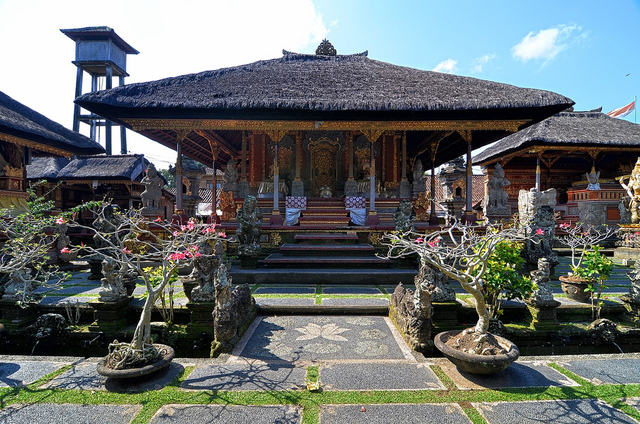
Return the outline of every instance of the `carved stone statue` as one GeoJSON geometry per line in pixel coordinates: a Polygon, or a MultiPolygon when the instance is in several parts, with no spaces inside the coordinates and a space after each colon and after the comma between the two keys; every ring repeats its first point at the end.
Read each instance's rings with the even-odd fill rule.
{"type": "Polygon", "coordinates": [[[31,343],[36,343],[50,347],[55,346],[63,346],[67,343],[67,339],[70,331],[69,330],[67,322],[63,316],[53,313],[49,313],[38,317],[34,324],[25,329],[25,335],[29,338],[31,343]]]}
{"type": "Polygon", "coordinates": [[[620,215],[620,224],[631,224],[631,213],[629,208],[630,206],[630,198],[627,196],[625,196],[620,199],[618,206],[618,208],[620,215]]]}
{"type": "Polygon", "coordinates": [[[591,172],[589,173],[585,173],[585,176],[588,182],[587,190],[601,190],[599,183],[600,171],[596,172],[594,167],[592,166],[591,172]]]}
{"type": "Polygon", "coordinates": [[[239,255],[252,256],[256,256],[260,250],[260,243],[261,231],[262,215],[258,207],[257,199],[254,196],[250,195],[245,199],[241,208],[236,215],[236,219],[239,224],[236,233],[240,244],[238,248],[239,255]]]}
{"type": "Polygon", "coordinates": [[[520,190],[518,202],[519,214],[520,223],[524,226],[528,225],[535,215],[540,207],[544,205],[548,206],[553,210],[556,205],[557,190],[553,188],[541,192],[534,187],[529,190],[520,190]]]}
{"type": "Polygon", "coordinates": [[[395,225],[395,230],[405,232],[413,230],[414,228],[413,224],[416,218],[416,215],[412,205],[411,201],[407,199],[404,199],[400,201],[398,206],[396,210],[393,214],[393,218],[395,225]]]}
{"type": "Polygon", "coordinates": [[[551,287],[549,286],[550,268],[550,261],[546,258],[539,258],[538,263],[538,269],[531,271],[530,274],[532,280],[536,285],[537,289],[531,294],[530,301],[533,303],[547,302],[554,301],[553,293],[551,287]]]}
{"type": "Polygon", "coordinates": [[[38,288],[38,284],[31,278],[31,270],[27,268],[23,268],[12,272],[10,275],[9,280],[6,284],[2,300],[17,301],[22,301],[32,299],[38,299],[41,297],[33,292],[38,288]]]}
{"type": "Polygon", "coordinates": [[[418,287],[430,287],[431,295],[431,302],[454,302],[456,299],[455,291],[449,286],[448,279],[443,273],[425,264],[421,264],[418,274],[414,278],[414,284],[418,287]]]}
{"type": "MultiPolygon", "coordinates": [[[[118,206],[114,205],[109,205],[103,209],[103,213],[94,220],[92,224],[93,228],[105,238],[116,245],[117,241],[114,234],[118,227],[118,218],[116,214],[120,210],[118,206]]],[[[97,248],[105,247],[107,243],[99,234],[96,234],[92,237],[97,248]]]]}
{"type": "Polygon", "coordinates": [[[633,269],[627,272],[627,276],[628,276],[630,280],[630,284],[629,293],[626,298],[628,298],[637,304],[640,304],[640,261],[636,260],[635,264],[633,269]]]}
{"type": "Polygon", "coordinates": [[[504,188],[510,185],[510,182],[506,179],[504,171],[500,164],[496,164],[491,177],[488,182],[489,192],[487,198],[485,209],[485,216],[496,215],[509,215],[509,210],[507,206],[509,197],[504,188]]]}
{"type": "Polygon", "coordinates": [[[425,192],[426,189],[424,172],[423,165],[420,159],[416,159],[413,168],[413,192],[416,197],[418,193],[425,192]]]}
{"type": "Polygon", "coordinates": [[[216,298],[214,279],[216,276],[216,269],[218,268],[219,258],[215,256],[210,244],[207,240],[199,245],[199,252],[201,256],[195,258],[193,264],[193,269],[191,276],[199,285],[192,289],[191,297],[191,302],[214,302],[216,298]]]}
{"type": "Polygon", "coordinates": [[[151,214],[162,210],[161,206],[162,188],[164,185],[163,179],[159,176],[158,172],[153,164],[149,163],[147,170],[147,173],[140,182],[145,186],[145,191],[140,195],[143,207],[141,212],[151,214]]]}
{"type": "Polygon", "coordinates": [[[222,191],[232,191],[234,194],[238,192],[238,176],[237,165],[234,159],[231,159],[227,162],[225,171],[223,175],[222,191]]]}
{"type": "Polygon", "coordinates": [[[114,260],[109,258],[102,261],[102,269],[103,277],[101,280],[101,287],[99,291],[99,300],[103,302],[116,302],[127,297],[127,291],[122,281],[122,275],[117,264],[114,260]]]}
{"type": "Polygon", "coordinates": [[[540,258],[547,258],[553,266],[558,263],[557,258],[557,253],[552,250],[554,239],[555,241],[555,219],[553,209],[547,205],[541,205],[528,224],[523,228],[528,237],[523,254],[526,260],[530,263],[536,264],[540,258]]]}
{"type": "Polygon", "coordinates": [[[639,157],[634,167],[630,176],[625,176],[618,178],[621,185],[627,192],[629,199],[629,203],[628,208],[631,215],[631,224],[640,224],[640,157],[639,157]],[[625,185],[625,179],[628,179],[628,183],[625,185]]]}
{"type": "Polygon", "coordinates": [[[221,263],[218,268],[215,279],[215,299],[216,305],[213,312],[214,324],[214,343],[212,350],[221,352],[230,351],[240,338],[244,329],[252,322],[256,315],[255,299],[251,296],[251,291],[247,285],[240,286],[231,291],[231,284],[232,278],[229,276],[227,264],[221,263]]]}
{"type": "Polygon", "coordinates": [[[390,308],[390,317],[396,324],[401,333],[411,348],[417,351],[430,353],[432,348],[431,334],[433,309],[431,303],[434,286],[430,285],[428,280],[416,280],[416,288],[415,292],[409,289],[405,289],[402,283],[399,283],[391,297],[390,308]]]}

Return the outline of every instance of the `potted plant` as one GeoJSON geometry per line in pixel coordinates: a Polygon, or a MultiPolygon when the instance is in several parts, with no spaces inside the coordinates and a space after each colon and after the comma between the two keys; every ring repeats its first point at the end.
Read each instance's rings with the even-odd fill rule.
{"type": "MultiPolygon", "coordinates": [[[[215,230],[215,225],[197,224],[193,218],[184,225],[175,225],[159,218],[150,221],[138,211],[103,213],[111,205],[101,205],[98,215],[112,217],[110,231],[97,231],[94,239],[100,242],[95,246],[76,246],[75,249],[83,249],[86,253],[108,259],[118,264],[123,272],[135,272],[145,283],[147,292],[146,299],[131,342],[125,343],[115,340],[109,346],[109,353],[98,365],[98,372],[102,375],[115,378],[124,378],[135,377],[156,371],[168,365],[175,352],[170,346],[154,344],[151,333],[151,318],[152,308],[161,297],[166,287],[176,279],[178,268],[191,266],[194,259],[201,256],[198,246],[205,241],[214,244],[225,236],[215,230]],[[149,267],[150,262],[155,266],[149,267]]],[[[82,227],[79,223],[73,224],[82,227]]]]}
{"type": "MultiPolygon", "coordinates": [[[[450,228],[434,231],[422,236],[414,231],[402,233],[394,232],[385,235],[389,249],[388,257],[394,258],[415,254],[419,257],[421,264],[438,269],[448,277],[458,281],[463,288],[474,297],[478,320],[474,328],[439,333],[434,340],[436,347],[450,360],[461,369],[468,372],[480,374],[490,374],[504,370],[519,357],[519,350],[512,342],[489,332],[491,313],[485,297],[485,289],[488,296],[496,292],[488,289],[485,278],[490,277],[491,262],[496,260],[496,250],[503,249],[505,241],[524,241],[525,237],[514,227],[495,224],[482,228],[463,225],[456,221],[450,228]]],[[[508,283],[501,282],[498,287],[503,285],[508,283]]]]}
{"type": "Polygon", "coordinates": [[[568,275],[559,277],[563,291],[569,299],[585,303],[593,300],[594,293],[601,293],[604,283],[608,278],[613,266],[612,262],[600,252],[599,243],[612,235],[616,231],[606,226],[586,226],[579,224],[561,223],[559,227],[565,234],[557,238],[558,243],[569,248],[571,252],[571,271],[568,275]]]}

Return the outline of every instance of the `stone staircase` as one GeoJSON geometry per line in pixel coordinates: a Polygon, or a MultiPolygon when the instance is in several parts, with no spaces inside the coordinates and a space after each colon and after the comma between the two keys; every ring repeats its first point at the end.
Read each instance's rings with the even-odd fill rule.
{"type": "Polygon", "coordinates": [[[355,268],[388,267],[391,263],[389,259],[376,256],[374,247],[368,243],[360,241],[356,234],[350,234],[348,230],[343,232],[307,232],[294,235],[295,243],[286,243],[280,246],[280,251],[270,255],[264,259],[264,266],[270,268],[284,267],[289,268],[355,268]]]}
{"type": "Polygon", "coordinates": [[[342,200],[338,199],[309,198],[307,202],[307,209],[303,211],[299,221],[301,226],[327,226],[342,227],[349,224],[350,218],[342,200]]]}

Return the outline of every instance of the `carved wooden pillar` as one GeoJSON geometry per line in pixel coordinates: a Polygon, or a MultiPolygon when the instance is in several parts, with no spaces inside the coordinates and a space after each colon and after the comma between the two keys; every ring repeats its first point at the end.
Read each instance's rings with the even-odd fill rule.
{"type": "Polygon", "coordinates": [[[540,157],[541,153],[538,153],[536,157],[536,173],[535,186],[536,190],[540,191],[541,189],[541,172],[540,161],[541,163],[540,157]]]}
{"type": "Polygon", "coordinates": [[[401,159],[402,164],[401,169],[401,180],[399,188],[399,198],[407,198],[411,197],[411,185],[407,178],[407,172],[406,165],[407,159],[406,142],[406,132],[403,132],[401,141],[402,145],[401,152],[402,152],[401,159]]]}
{"type": "Polygon", "coordinates": [[[304,137],[303,132],[296,132],[294,138],[295,136],[295,174],[294,181],[292,181],[292,188],[291,192],[292,196],[304,197],[304,183],[301,178],[302,152],[302,142],[304,137]]]}
{"type": "Polygon", "coordinates": [[[183,170],[182,165],[182,143],[185,135],[182,131],[177,134],[177,144],[176,148],[177,152],[177,156],[175,176],[176,182],[176,212],[181,214],[183,206],[182,177],[183,170]]]}
{"type": "Polygon", "coordinates": [[[242,198],[246,198],[250,193],[250,188],[249,184],[247,180],[246,164],[247,160],[247,145],[248,139],[247,132],[243,131],[242,135],[242,139],[241,170],[241,176],[239,186],[239,196],[242,198]]]}
{"type": "Polygon", "coordinates": [[[270,218],[270,225],[279,226],[283,225],[283,220],[279,210],[279,168],[278,145],[279,142],[287,132],[286,130],[275,130],[266,132],[266,133],[274,143],[273,179],[273,186],[274,184],[273,193],[274,197],[272,214],[270,218]]]}
{"type": "Polygon", "coordinates": [[[376,180],[375,176],[376,172],[375,159],[375,150],[374,146],[376,141],[379,139],[383,132],[374,130],[363,131],[364,134],[370,142],[371,160],[370,189],[370,204],[369,213],[366,220],[366,225],[371,226],[379,225],[380,221],[375,208],[376,186],[376,180]]]}
{"type": "Polygon", "coordinates": [[[436,191],[435,168],[435,160],[439,142],[432,142],[430,145],[431,171],[430,191],[431,193],[430,212],[429,225],[439,225],[439,218],[437,217],[436,210],[435,195],[436,191]]]}
{"type": "Polygon", "coordinates": [[[354,146],[353,139],[354,135],[352,131],[347,131],[343,134],[347,142],[348,154],[348,178],[345,182],[344,189],[344,195],[351,197],[358,195],[357,184],[354,179],[354,146]]]}
{"type": "Polygon", "coordinates": [[[466,175],[466,210],[465,214],[463,218],[463,222],[467,224],[475,224],[476,220],[475,215],[472,210],[472,192],[473,194],[472,185],[473,174],[472,167],[472,157],[471,153],[472,133],[471,131],[459,131],[465,141],[467,142],[466,175]]]}

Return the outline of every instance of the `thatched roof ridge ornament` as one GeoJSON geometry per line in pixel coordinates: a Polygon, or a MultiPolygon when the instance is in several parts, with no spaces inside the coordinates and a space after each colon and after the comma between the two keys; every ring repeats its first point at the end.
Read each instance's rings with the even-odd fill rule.
{"type": "Polygon", "coordinates": [[[315,53],[316,55],[335,56],[337,55],[337,52],[333,45],[327,39],[323,39],[319,46],[317,48],[315,53]]]}

